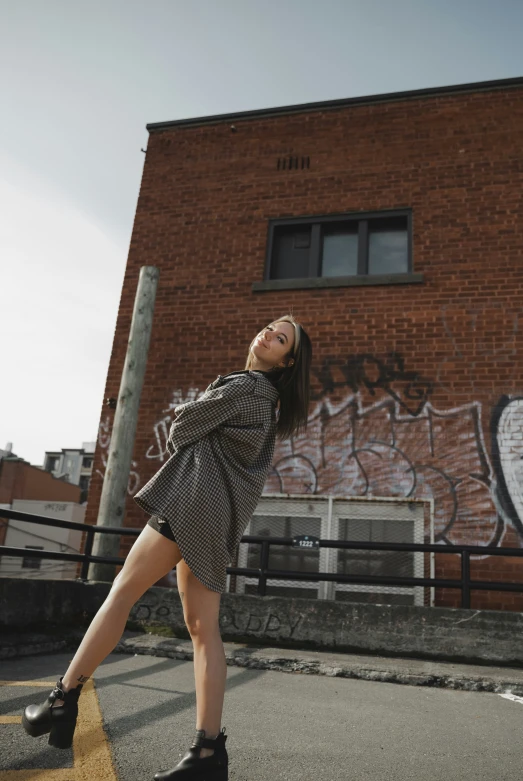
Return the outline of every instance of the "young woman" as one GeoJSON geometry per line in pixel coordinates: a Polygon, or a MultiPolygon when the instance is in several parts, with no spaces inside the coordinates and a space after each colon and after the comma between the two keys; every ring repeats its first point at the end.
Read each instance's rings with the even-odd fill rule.
{"type": "Polygon", "coordinates": [[[175,768],[155,774],[156,781],[228,781],[228,766],[225,729],[220,730],[226,678],[226,661],[219,629],[220,598],[226,587],[226,570],[258,502],[271,464],[277,435],[282,440],[307,429],[312,348],[308,335],[292,315],[286,315],[264,328],[250,344],[245,369],[218,377],[198,400],[177,406],[168,439],[169,459],[133,499],[152,516],[133,546],[105,601],[91,623],[70,666],[42,706],[28,705],[21,719],[26,732],[36,737],[50,732],[49,745],[65,749],[72,745],[81,688],[105,657],[114,649],[124,630],[131,607],[153,585],[175,567],[185,622],[193,642],[196,697],[196,735],[190,748],[175,768]]]}

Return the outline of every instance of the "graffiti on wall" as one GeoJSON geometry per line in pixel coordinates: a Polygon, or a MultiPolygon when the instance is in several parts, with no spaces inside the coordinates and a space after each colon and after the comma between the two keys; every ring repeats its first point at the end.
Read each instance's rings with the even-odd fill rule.
{"type": "Polygon", "coordinates": [[[403,357],[395,351],[382,358],[369,354],[361,354],[350,356],[344,364],[325,359],[318,373],[318,378],[323,388],[318,398],[324,397],[339,387],[350,387],[355,394],[362,388],[366,389],[370,396],[375,397],[378,392],[383,391],[399,405],[408,414],[417,415],[423,408],[433,390],[433,382],[424,378],[417,372],[406,370],[403,357]],[[338,366],[342,379],[336,382],[331,368],[335,362],[338,366]]]}
{"type": "Polygon", "coordinates": [[[154,442],[147,450],[145,456],[147,459],[156,460],[163,462],[169,455],[167,448],[167,442],[170,426],[174,418],[174,409],[179,405],[196,400],[202,393],[197,389],[191,387],[185,396],[180,390],[174,391],[172,395],[171,400],[166,409],[162,410],[162,415],[158,421],[153,425],[154,438],[154,442]]]}
{"type": "MultiPolygon", "coordinates": [[[[103,471],[97,468],[96,472],[104,479],[108,456],[111,437],[111,420],[108,415],[100,422],[98,434],[98,444],[100,449],[103,471]]],[[[134,459],[131,463],[131,469],[128,482],[127,491],[128,495],[132,496],[137,492],[141,484],[140,476],[137,470],[138,464],[134,459]]]]}
{"type": "Polygon", "coordinates": [[[493,410],[491,420],[492,459],[497,478],[495,495],[500,511],[508,517],[523,537],[523,396],[502,396],[493,410]]]}
{"type": "MultiPolygon", "coordinates": [[[[162,462],[170,456],[167,450],[167,440],[170,426],[174,418],[174,410],[176,406],[197,399],[202,393],[197,389],[191,388],[186,395],[179,390],[174,391],[170,402],[159,419],[153,426],[154,443],[150,445],[145,454],[145,458],[162,462]]],[[[99,469],[95,471],[104,479],[111,439],[111,417],[107,415],[100,423],[98,434],[98,444],[100,449],[103,471],[99,469]]],[[[131,497],[138,491],[142,484],[137,461],[132,460],[127,491],[131,497]]]]}
{"type": "Polygon", "coordinates": [[[481,405],[476,402],[440,411],[429,401],[434,384],[417,373],[405,371],[403,358],[395,353],[380,359],[373,356],[350,356],[344,367],[336,365],[350,387],[350,393],[334,401],[332,391],[341,384],[333,381],[326,361],[322,370],[323,388],[310,415],[307,433],[295,439],[277,443],[272,470],[266,485],[266,492],[327,494],[352,496],[432,499],[434,504],[435,541],[458,544],[465,541],[483,544],[499,544],[502,529],[492,495],[494,479],[483,437],[481,422],[481,405]]]}
{"type": "MultiPolygon", "coordinates": [[[[383,356],[368,354],[349,356],[346,361],[326,359],[316,372],[321,390],[313,397],[306,434],[283,442],[277,441],[272,468],[265,486],[265,492],[325,494],[368,497],[388,497],[433,500],[435,541],[450,544],[469,543],[500,546],[508,523],[523,535],[523,397],[502,397],[491,415],[491,460],[483,436],[481,403],[474,401],[448,409],[438,409],[431,401],[435,382],[408,367],[402,354],[393,352],[383,356]]],[[[145,453],[145,458],[162,464],[168,457],[167,440],[176,405],[199,398],[199,389],[192,388],[185,394],[177,390],[153,426],[152,441],[145,453]]],[[[104,468],[110,441],[108,416],[100,425],[99,440],[104,468]]],[[[127,492],[132,496],[142,484],[134,461],[127,492]]]]}

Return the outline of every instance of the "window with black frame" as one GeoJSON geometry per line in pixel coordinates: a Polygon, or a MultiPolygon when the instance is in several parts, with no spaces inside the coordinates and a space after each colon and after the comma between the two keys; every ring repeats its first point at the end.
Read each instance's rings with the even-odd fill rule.
{"type": "Polygon", "coordinates": [[[290,279],[319,278],[375,277],[379,275],[394,275],[407,274],[412,271],[411,246],[411,212],[394,212],[280,220],[272,221],[270,226],[267,271],[267,279],[277,280],[290,279]]]}

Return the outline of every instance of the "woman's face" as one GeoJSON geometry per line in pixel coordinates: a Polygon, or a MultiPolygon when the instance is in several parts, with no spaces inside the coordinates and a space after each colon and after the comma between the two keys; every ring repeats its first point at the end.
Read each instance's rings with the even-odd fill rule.
{"type": "MultiPolygon", "coordinates": [[[[286,365],[284,358],[294,348],[295,331],[294,326],[288,322],[284,321],[272,324],[263,329],[257,336],[251,347],[251,353],[253,357],[252,368],[264,371],[270,371],[276,367],[282,368],[286,365]]],[[[291,366],[294,359],[290,359],[291,366]]]]}

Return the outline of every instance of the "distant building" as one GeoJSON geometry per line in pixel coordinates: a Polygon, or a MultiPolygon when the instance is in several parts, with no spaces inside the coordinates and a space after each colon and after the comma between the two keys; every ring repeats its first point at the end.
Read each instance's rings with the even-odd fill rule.
{"type": "Polygon", "coordinates": [[[59,479],[75,485],[79,486],[81,490],[80,503],[84,505],[87,501],[89,487],[93,466],[95,447],[96,442],[83,442],[81,449],[63,449],[60,451],[46,451],[45,453],[43,469],[59,479]]]}
{"type": "MultiPolygon", "coordinates": [[[[78,553],[80,549],[82,532],[78,530],[55,527],[24,521],[9,519],[4,542],[6,546],[26,549],[54,551],[66,553],[78,553]]],[[[63,578],[75,579],[77,570],[77,563],[50,559],[43,559],[31,556],[4,556],[0,560],[0,577],[23,577],[52,579],[63,578]]],[[[83,523],[86,508],[73,501],[56,501],[18,500],[12,501],[11,510],[62,520],[83,523]]]]}
{"type": "MultiPolygon", "coordinates": [[[[81,488],[77,485],[73,485],[64,480],[57,479],[51,474],[46,473],[41,467],[32,465],[23,459],[13,454],[10,448],[0,451],[0,509],[6,510],[15,509],[15,503],[19,501],[55,502],[72,503],[79,506],[81,494],[81,488]]],[[[6,533],[10,522],[8,518],[0,517],[0,545],[6,544],[6,533]]],[[[36,510],[31,510],[36,514],[38,514],[36,510]]]]}

